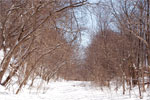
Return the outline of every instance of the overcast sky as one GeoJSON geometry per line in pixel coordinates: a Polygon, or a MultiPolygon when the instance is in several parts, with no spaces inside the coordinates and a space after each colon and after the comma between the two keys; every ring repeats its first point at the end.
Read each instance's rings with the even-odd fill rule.
{"type": "MultiPolygon", "coordinates": [[[[92,12],[93,11],[87,11],[87,15],[85,16],[86,18],[86,24],[85,25],[87,26],[84,26],[88,28],[83,32],[82,37],[81,45],[85,47],[88,46],[89,42],[90,44],[90,40],[92,32],[94,32],[96,28],[96,22],[95,17],[92,12]]],[[[87,0],[91,3],[96,3],[100,0],[87,0]]]]}

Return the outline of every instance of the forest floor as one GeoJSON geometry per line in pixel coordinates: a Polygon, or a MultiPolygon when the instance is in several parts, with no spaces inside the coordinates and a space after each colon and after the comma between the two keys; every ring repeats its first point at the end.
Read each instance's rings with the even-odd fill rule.
{"type": "MultiPolygon", "coordinates": [[[[132,96],[129,95],[128,90],[127,92],[124,96],[122,93],[122,89],[121,88],[117,91],[114,90],[114,88],[103,88],[103,90],[95,86],[92,86],[90,82],[74,81],[70,81],[61,80],[57,81],[51,81],[49,84],[45,85],[44,84],[44,89],[37,88],[39,89],[32,88],[32,90],[28,88],[25,88],[17,95],[11,91],[3,89],[5,88],[1,86],[0,87],[0,100],[140,100],[138,94],[138,89],[136,88],[131,91],[131,94],[132,96]]],[[[142,94],[144,96],[142,100],[150,100],[150,92],[146,92],[148,93],[142,94]]]]}

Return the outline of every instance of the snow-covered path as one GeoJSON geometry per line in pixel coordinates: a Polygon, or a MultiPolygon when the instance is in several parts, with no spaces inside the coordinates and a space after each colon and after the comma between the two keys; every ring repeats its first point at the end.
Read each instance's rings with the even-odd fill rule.
{"type": "MultiPolygon", "coordinates": [[[[36,93],[36,91],[34,90],[30,92],[28,91],[30,90],[26,89],[17,95],[14,94],[6,91],[4,91],[3,87],[0,87],[0,100],[140,100],[136,94],[133,94],[133,97],[129,97],[129,95],[122,95],[122,91],[118,92],[111,90],[107,88],[102,92],[102,91],[93,87],[91,87],[89,82],[70,81],[69,81],[59,81],[55,82],[52,82],[48,85],[46,86],[45,90],[48,89],[46,93],[36,93]]],[[[147,95],[147,97],[142,100],[150,100],[150,96],[148,97],[147,95]]],[[[138,91],[134,91],[133,93],[136,92],[138,91]]]]}

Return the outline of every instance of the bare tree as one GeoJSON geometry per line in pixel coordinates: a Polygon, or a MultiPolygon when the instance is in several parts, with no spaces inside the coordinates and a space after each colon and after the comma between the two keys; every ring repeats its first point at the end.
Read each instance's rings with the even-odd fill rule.
{"type": "Polygon", "coordinates": [[[110,81],[113,79],[118,82],[116,83],[118,84],[122,83],[121,84],[123,88],[123,94],[125,94],[126,88],[125,82],[130,87],[129,91],[129,93],[133,86],[138,86],[139,90],[139,95],[141,99],[142,97],[142,92],[146,91],[145,86],[149,86],[149,50],[150,52],[149,45],[149,0],[140,1],[138,0],[117,0],[114,2],[113,0],[109,0],[109,2],[105,1],[104,2],[100,2],[100,5],[98,9],[101,8],[101,9],[96,11],[98,32],[94,35],[92,40],[91,43],[87,49],[86,54],[85,64],[90,74],[91,80],[95,80],[94,81],[99,83],[99,82],[103,85],[106,81],[110,81]]]}
{"type": "Polygon", "coordinates": [[[71,16],[73,12],[72,12],[75,8],[80,7],[86,4],[87,0],[73,0],[54,0],[56,1],[50,0],[43,1],[37,0],[1,0],[0,3],[1,12],[0,17],[0,42],[1,46],[0,47],[4,52],[4,57],[0,65],[1,70],[0,73],[0,84],[10,86],[12,77],[17,77],[19,85],[19,87],[16,93],[19,92],[23,85],[25,85],[29,78],[33,78],[33,76],[39,76],[46,80],[49,80],[59,68],[65,64],[69,59],[70,54],[71,50],[71,46],[73,42],[77,37],[80,30],[71,30],[76,27],[72,27],[73,23],[69,24],[71,20],[74,21],[75,17],[71,16]],[[10,74],[5,78],[5,74],[6,74],[10,74]]]}

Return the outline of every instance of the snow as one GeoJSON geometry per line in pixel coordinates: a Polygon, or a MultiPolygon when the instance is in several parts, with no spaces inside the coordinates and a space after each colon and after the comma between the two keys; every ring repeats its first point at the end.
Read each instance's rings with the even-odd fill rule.
{"type": "MultiPolygon", "coordinates": [[[[129,94],[123,95],[122,96],[122,91],[121,89],[117,92],[112,89],[106,88],[105,87],[103,91],[99,89],[96,87],[91,86],[90,82],[76,81],[70,81],[60,80],[58,81],[52,81],[48,84],[43,87],[46,89],[42,90],[41,89],[37,90],[34,88],[31,90],[27,88],[23,89],[18,95],[15,94],[10,91],[6,90],[5,89],[4,87],[0,86],[0,100],[140,100],[138,96],[137,89],[133,90],[132,91],[132,95],[130,98],[129,94]]],[[[143,100],[150,100],[150,95],[146,94],[143,100]]]]}
{"type": "MultiPolygon", "coordinates": [[[[5,87],[4,87],[0,85],[0,100],[140,100],[138,94],[138,88],[134,88],[131,92],[131,95],[129,95],[128,90],[127,90],[125,95],[122,94],[122,88],[118,88],[120,89],[117,91],[115,91],[115,87],[109,88],[103,88],[103,91],[99,88],[95,86],[91,85],[91,83],[90,82],[78,81],[69,81],[61,80],[55,81],[53,80],[48,84],[44,81],[39,78],[36,79],[38,80],[36,80],[33,88],[29,88],[29,85],[28,85],[22,89],[18,95],[15,94],[16,89],[18,88],[17,84],[14,84],[11,88],[6,90],[5,87]],[[41,89],[42,86],[45,89],[41,89]],[[41,87],[38,86],[40,85],[41,87]],[[41,84],[42,83],[44,84],[41,84]]],[[[150,100],[150,88],[147,93],[142,94],[143,98],[142,100],[150,100]]],[[[0,63],[3,58],[3,52],[4,51],[0,50],[0,63]]]]}
{"type": "Polygon", "coordinates": [[[3,58],[4,56],[3,50],[0,50],[0,63],[3,58]]]}
{"type": "MultiPolygon", "coordinates": [[[[0,65],[4,57],[4,54],[2,50],[0,50],[0,65]]],[[[0,66],[0,72],[2,70],[0,66]]]]}

